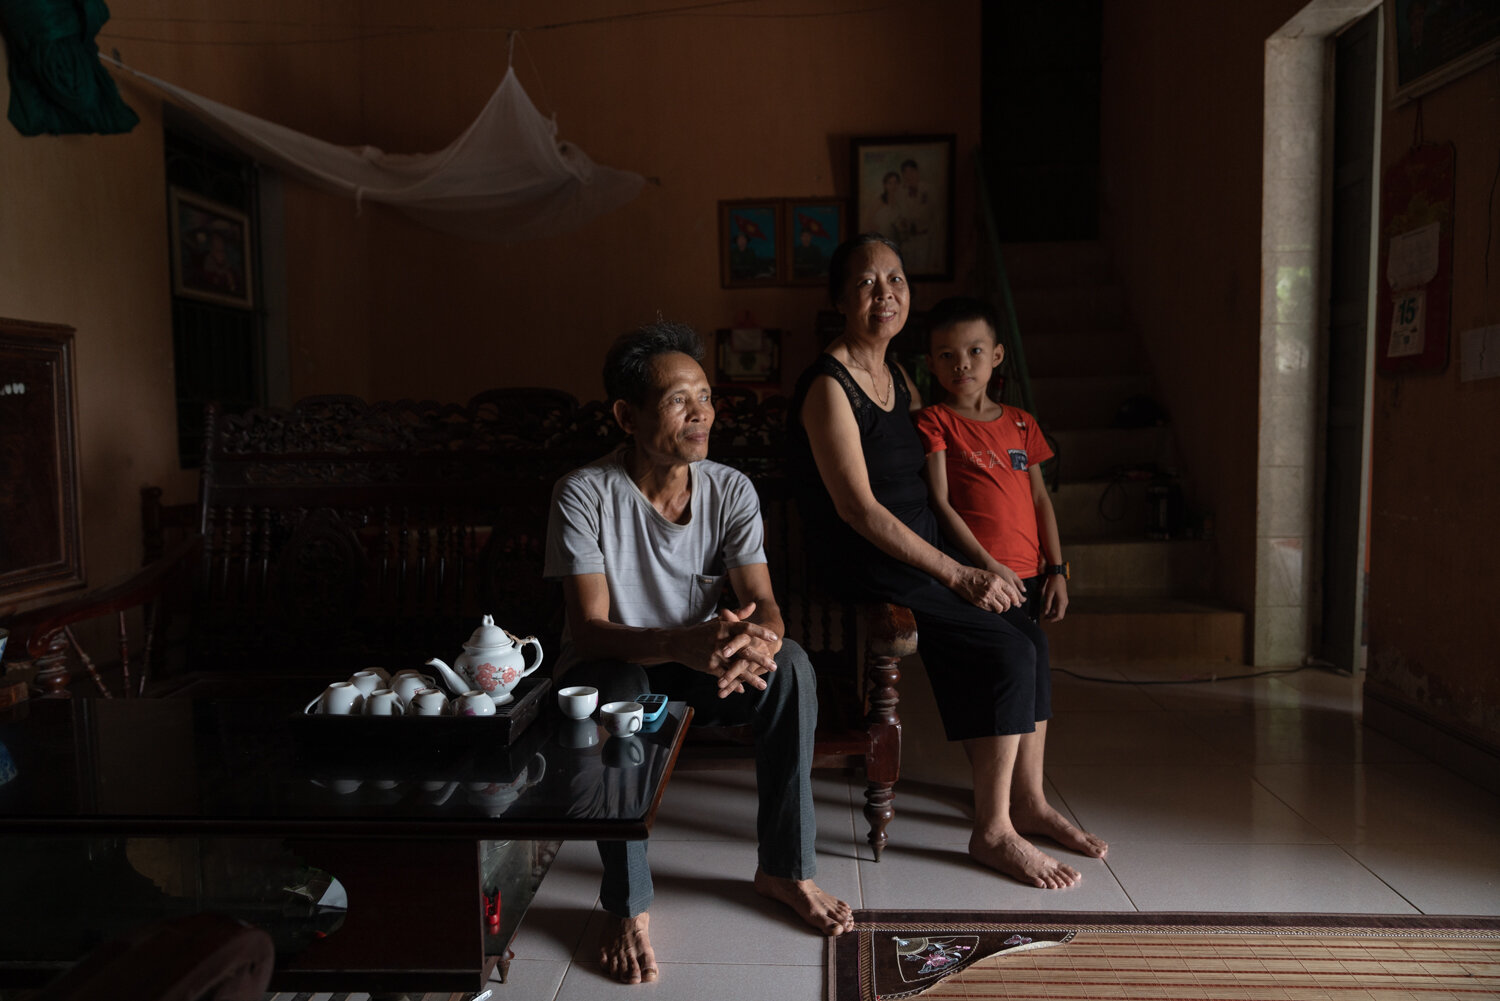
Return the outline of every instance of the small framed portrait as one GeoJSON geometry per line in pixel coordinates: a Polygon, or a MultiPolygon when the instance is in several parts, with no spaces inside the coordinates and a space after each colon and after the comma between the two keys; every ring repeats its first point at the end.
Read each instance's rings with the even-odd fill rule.
{"type": "Polygon", "coordinates": [[[781,331],[777,329],[749,328],[734,328],[717,330],[716,358],[719,382],[725,384],[748,384],[779,387],[781,371],[781,331]]]}
{"type": "Polygon", "coordinates": [[[858,232],[880,232],[900,246],[909,279],[953,279],[953,241],[955,136],[951,135],[853,139],[851,152],[858,232]]]}
{"type": "Polygon", "coordinates": [[[845,202],[834,199],[788,199],[785,204],[785,228],[786,245],[785,258],[788,263],[787,283],[793,285],[820,285],[826,282],[829,260],[834,250],[847,235],[845,202]]]}
{"type": "Polygon", "coordinates": [[[723,201],[719,203],[720,226],[721,282],[723,287],[767,286],[781,284],[784,274],[782,244],[782,204],[779,199],[723,201]]]}
{"type": "Polygon", "coordinates": [[[170,191],[170,212],[173,294],[181,297],[252,310],[254,303],[250,223],[245,213],[174,185],[170,191]]]}

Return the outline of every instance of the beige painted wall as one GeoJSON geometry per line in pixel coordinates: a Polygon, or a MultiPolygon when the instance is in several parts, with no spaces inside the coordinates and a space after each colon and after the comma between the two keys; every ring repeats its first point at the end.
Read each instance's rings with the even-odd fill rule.
{"type": "Polygon", "coordinates": [[[1500,486],[1500,378],[1461,382],[1460,331],[1500,323],[1500,206],[1489,201],[1500,159],[1500,62],[1493,62],[1444,87],[1384,115],[1382,163],[1386,169],[1410,148],[1419,107],[1426,141],[1456,144],[1450,359],[1446,372],[1395,377],[1377,373],[1375,381],[1371,511],[1370,654],[1367,688],[1500,750],[1500,617],[1493,613],[1493,599],[1500,590],[1500,530],[1495,519],[1500,486]]]}
{"type": "MultiPolygon", "coordinates": [[[[373,391],[377,396],[412,395],[458,400],[492,386],[551,385],[590,399],[600,395],[599,364],[609,339],[660,312],[709,333],[748,311],[756,325],[784,329],[786,387],[813,354],[813,321],[827,297],[817,288],[720,289],[717,208],[719,199],[848,195],[849,136],[952,132],[958,134],[958,217],[973,215],[972,157],[979,129],[979,4],[953,1],[926,5],[920,18],[899,7],[820,17],[704,16],[641,19],[528,33],[516,45],[517,74],[542,113],[557,115],[561,137],[577,144],[597,161],[657,178],[632,204],[571,234],[506,248],[455,241],[387,212],[372,213],[370,316],[373,391]]],[[[431,35],[373,40],[365,46],[362,77],[368,124],[383,149],[430,148],[445,142],[471,120],[505,71],[504,34],[439,30],[431,35]]],[[[478,3],[434,11],[449,26],[486,20],[478,3]]],[[[367,22],[404,19],[407,4],[387,1],[367,7],[367,22]]],[[[930,304],[951,288],[918,287],[917,304],[930,304]]],[[[759,15],[800,6],[779,3],[746,10],[759,15]]],[[[569,5],[568,18],[586,17],[589,5],[569,5]]],[[[974,258],[967,243],[960,248],[960,268],[974,258]]],[[[828,10],[826,3],[806,3],[806,10],[828,10]]]]}
{"type": "Polygon", "coordinates": [[[1259,351],[1261,186],[1265,42],[1306,0],[1272,0],[1251,4],[1200,3],[1195,0],[1116,1],[1105,4],[1103,99],[1104,236],[1111,241],[1125,290],[1130,321],[1141,336],[1173,423],[1188,481],[1188,495],[1216,516],[1219,593],[1240,609],[1254,608],[1259,351]]]}
{"type": "MultiPolygon", "coordinates": [[[[22,137],[8,121],[0,122],[0,316],[74,326],[83,549],[89,585],[104,585],[140,564],[139,487],[163,485],[171,502],[193,499],[197,474],[177,469],[161,103],[149,90],[127,85],[121,92],[142,120],[128,135],[22,137]]],[[[201,8],[193,3],[116,0],[100,48],[118,48],[126,62],[251,112],[278,117],[297,128],[334,134],[359,110],[358,82],[348,53],[315,53],[304,45],[276,49],[218,44],[225,36],[193,22],[201,8]]],[[[362,332],[352,350],[343,314],[360,315],[362,275],[329,262],[316,247],[319,232],[349,230],[346,214],[329,219],[325,200],[302,189],[287,194],[292,267],[317,279],[291,291],[300,322],[293,338],[311,385],[328,369],[341,372],[339,386],[368,384],[368,354],[362,332]]],[[[305,19],[303,4],[290,0],[271,5],[257,1],[220,6],[221,18],[305,19]]],[[[0,74],[0,107],[9,101],[9,83],[0,74]]]]}

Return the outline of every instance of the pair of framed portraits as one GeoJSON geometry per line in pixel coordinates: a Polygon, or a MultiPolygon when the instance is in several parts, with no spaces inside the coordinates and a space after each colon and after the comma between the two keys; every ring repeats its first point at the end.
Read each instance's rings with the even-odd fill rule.
{"type": "Polygon", "coordinates": [[[829,257],[847,234],[847,211],[844,201],[836,198],[810,199],[750,199],[719,202],[721,263],[721,281],[724,288],[785,285],[818,285],[826,281],[829,257]]]}
{"type": "Polygon", "coordinates": [[[749,199],[719,202],[721,279],[725,288],[784,285],[820,285],[827,280],[828,262],[836,246],[853,233],[879,232],[900,246],[909,278],[951,280],[953,271],[955,137],[951,135],[916,136],[855,138],[851,143],[853,208],[844,199],[749,199]]]}

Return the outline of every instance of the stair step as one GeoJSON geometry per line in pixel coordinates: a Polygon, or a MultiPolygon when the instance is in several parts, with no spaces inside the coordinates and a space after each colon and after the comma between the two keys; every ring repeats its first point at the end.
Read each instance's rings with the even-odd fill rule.
{"type": "Polygon", "coordinates": [[[1051,430],[1044,416],[1041,423],[1055,442],[1061,477],[1067,481],[1075,481],[1108,478],[1121,469],[1154,467],[1161,469],[1175,468],[1176,460],[1171,428],[1167,426],[1143,428],[1082,428],[1051,430]]]}
{"type": "Polygon", "coordinates": [[[1138,374],[1145,372],[1145,357],[1137,338],[1124,331],[1103,329],[1097,330],[1033,331],[1022,325],[1022,343],[1031,379],[1070,375],[1138,374]]]}
{"type": "Polygon", "coordinates": [[[1062,539],[1065,545],[1074,540],[1089,539],[1138,540],[1146,538],[1147,511],[1146,494],[1147,481],[1121,478],[1063,482],[1050,495],[1062,539]]]}
{"type": "Polygon", "coordinates": [[[1001,245],[1001,255],[1011,288],[1107,283],[1114,278],[1114,264],[1108,247],[1100,241],[1056,241],[1031,243],[1013,243],[1001,245]]]}
{"type": "Polygon", "coordinates": [[[1069,538],[1063,535],[1064,552],[1071,565],[1070,595],[1085,597],[1107,596],[1159,598],[1206,595],[1212,591],[1214,564],[1214,543],[1206,540],[1145,540],[1069,538]]]}
{"type": "Polygon", "coordinates": [[[1153,395],[1153,381],[1148,374],[1108,374],[1034,377],[1030,380],[1033,400],[1038,417],[1048,431],[1078,428],[1105,428],[1113,426],[1122,404],[1133,398],[1153,395]]]}
{"type": "Polygon", "coordinates": [[[1245,613],[1214,602],[1167,597],[1149,598],[1117,595],[1079,596],[1071,600],[1064,620],[1045,625],[1053,665],[1130,660],[1187,661],[1241,663],[1244,655],[1245,613]]]}
{"type": "Polygon", "coordinates": [[[1013,295],[1019,328],[1022,332],[1081,331],[1120,328],[1124,326],[1124,295],[1121,285],[1111,283],[1050,287],[1014,287],[1013,295]]]}

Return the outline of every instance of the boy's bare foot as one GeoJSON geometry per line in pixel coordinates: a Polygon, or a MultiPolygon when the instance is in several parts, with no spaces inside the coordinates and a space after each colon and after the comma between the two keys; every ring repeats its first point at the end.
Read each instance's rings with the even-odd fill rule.
{"type": "Polygon", "coordinates": [[[642,913],[632,918],[622,918],[606,913],[599,943],[600,964],[611,977],[619,982],[630,984],[655,981],[659,974],[648,934],[649,914],[642,913]]]}
{"type": "Polygon", "coordinates": [[[824,935],[835,937],[851,930],[853,926],[852,910],[848,904],[824,892],[811,879],[799,880],[770,876],[757,868],[753,883],[755,890],[763,896],[788,904],[806,923],[824,935]]]}
{"type": "Polygon", "coordinates": [[[983,836],[976,830],[971,836],[968,853],[977,861],[1036,888],[1059,889],[1074,885],[1081,880],[1081,875],[1070,866],[1061,863],[1044,853],[1014,831],[992,836],[983,836]]]}
{"type": "Polygon", "coordinates": [[[1069,849],[1094,858],[1104,858],[1109,850],[1107,842],[1073,825],[1058,811],[1044,801],[1036,806],[1012,804],[1010,818],[1016,831],[1025,835],[1046,837],[1069,849]]]}

